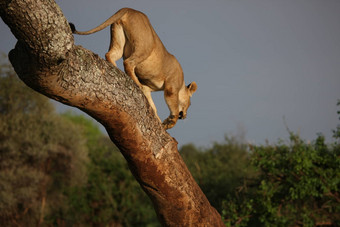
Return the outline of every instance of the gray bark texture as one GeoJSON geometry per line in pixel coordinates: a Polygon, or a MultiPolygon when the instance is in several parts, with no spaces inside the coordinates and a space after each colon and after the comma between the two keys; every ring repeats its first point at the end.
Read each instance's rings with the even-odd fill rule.
{"type": "Polygon", "coordinates": [[[24,83],[38,92],[65,104],[79,108],[100,122],[106,129],[111,139],[124,155],[133,174],[152,201],[161,224],[165,226],[224,226],[220,215],[210,204],[194,180],[178,152],[176,140],[167,133],[155,116],[152,109],[141,91],[133,81],[124,73],[92,52],[74,44],[74,39],[68,23],[61,10],[53,0],[0,0],[0,15],[4,22],[8,25],[18,41],[14,49],[10,51],[9,58],[17,74],[24,83]]]}

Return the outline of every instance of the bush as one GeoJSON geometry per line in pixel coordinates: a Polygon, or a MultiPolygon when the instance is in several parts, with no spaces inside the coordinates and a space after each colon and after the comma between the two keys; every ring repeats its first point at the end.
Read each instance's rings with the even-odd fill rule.
{"type": "Polygon", "coordinates": [[[309,144],[305,142],[291,132],[290,145],[279,144],[274,146],[256,146],[252,148],[252,155],[251,164],[258,169],[258,176],[246,184],[234,197],[230,197],[224,201],[223,217],[227,226],[323,226],[327,225],[335,226],[340,224],[340,200],[339,196],[340,180],[340,149],[339,145],[326,146],[323,136],[319,135],[315,142],[309,144]]]}
{"type": "Polygon", "coordinates": [[[248,178],[253,176],[253,169],[249,166],[250,162],[248,148],[245,144],[236,137],[233,136],[229,137],[225,137],[225,143],[215,143],[211,148],[201,149],[196,148],[195,146],[191,144],[183,146],[180,150],[180,152],[185,162],[196,181],[212,205],[220,212],[222,211],[222,202],[226,195],[234,192],[235,188],[242,184],[244,178],[248,178]]]}

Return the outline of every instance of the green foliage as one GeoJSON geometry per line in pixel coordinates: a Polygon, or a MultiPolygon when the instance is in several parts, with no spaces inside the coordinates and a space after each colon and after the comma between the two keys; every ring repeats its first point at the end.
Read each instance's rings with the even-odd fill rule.
{"type": "Polygon", "coordinates": [[[193,176],[213,206],[220,212],[222,211],[222,198],[231,193],[235,190],[235,188],[242,184],[243,179],[247,177],[251,177],[253,174],[252,168],[249,168],[249,155],[247,150],[247,146],[240,142],[238,138],[234,137],[225,137],[225,143],[220,144],[216,142],[211,148],[203,149],[199,149],[191,144],[183,146],[180,150],[180,152],[185,162],[193,176]]]}
{"type": "Polygon", "coordinates": [[[52,105],[46,98],[32,91],[19,81],[8,64],[0,64],[0,71],[0,222],[4,225],[36,225],[43,222],[45,217],[62,208],[65,198],[60,191],[67,186],[80,184],[86,179],[85,164],[87,157],[87,152],[84,141],[77,133],[78,127],[70,125],[56,114],[52,105]]]}
{"type": "Polygon", "coordinates": [[[299,137],[291,133],[290,145],[279,144],[274,146],[257,146],[252,148],[253,153],[251,163],[258,169],[258,176],[243,187],[242,190],[233,197],[229,197],[224,203],[223,215],[227,226],[295,226],[340,225],[340,215],[339,191],[340,181],[340,150],[339,146],[334,147],[330,147],[325,144],[324,137],[320,135],[313,144],[303,142],[299,137]]]}
{"type": "Polygon", "coordinates": [[[100,143],[100,147],[101,146],[111,146],[111,148],[117,150],[112,144],[111,142],[105,144],[101,144],[103,142],[102,140],[104,137],[98,126],[99,125],[96,125],[94,121],[82,115],[78,115],[73,113],[69,111],[62,114],[61,115],[62,117],[66,119],[72,124],[78,125],[79,127],[79,131],[81,131],[81,133],[80,133],[86,140],[87,147],[91,149],[96,149],[97,144],[100,143]]]}
{"type": "MultiPolygon", "coordinates": [[[[333,136],[336,140],[337,138],[337,143],[340,143],[340,124],[338,124],[336,128],[333,132],[333,136]]],[[[338,111],[337,112],[339,116],[339,121],[340,119],[340,110],[338,111]]],[[[340,98],[337,103],[338,106],[340,106],[340,98]]]]}

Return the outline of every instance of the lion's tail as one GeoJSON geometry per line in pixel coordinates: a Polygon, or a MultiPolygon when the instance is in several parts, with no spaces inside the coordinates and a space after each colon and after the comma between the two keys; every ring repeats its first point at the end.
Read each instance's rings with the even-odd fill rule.
{"type": "Polygon", "coordinates": [[[112,16],[109,18],[104,22],[100,25],[88,31],[77,31],[74,25],[75,24],[69,23],[69,24],[71,28],[72,32],[72,33],[80,35],[87,35],[95,33],[102,30],[108,26],[114,23],[122,17],[126,12],[130,10],[129,8],[122,8],[112,16]]]}

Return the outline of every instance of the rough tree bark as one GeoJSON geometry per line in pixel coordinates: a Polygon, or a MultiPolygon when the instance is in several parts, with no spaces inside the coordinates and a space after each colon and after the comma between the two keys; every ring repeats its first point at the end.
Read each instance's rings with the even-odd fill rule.
{"type": "Polygon", "coordinates": [[[68,24],[60,9],[53,0],[0,0],[0,15],[4,22],[8,25],[18,41],[15,47],[9,54],[10,61],[21,80],[36,91],[65,104],[79,108],[93,117],[105,127],[111,139],[124,155],[133,174],[153,203],[160,222],[165,226],[224,226],[221,217],[211,205],[194,180],[180,156],[178,152],[176,140],[163,130],[162,126],[155,116],[145,97],[140,90],[128,76],[115,67],[91,52],[79,46],[74,45],[74,39],[68,24]]]}

